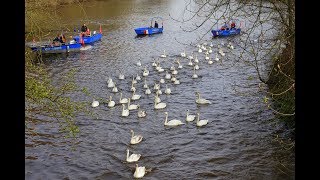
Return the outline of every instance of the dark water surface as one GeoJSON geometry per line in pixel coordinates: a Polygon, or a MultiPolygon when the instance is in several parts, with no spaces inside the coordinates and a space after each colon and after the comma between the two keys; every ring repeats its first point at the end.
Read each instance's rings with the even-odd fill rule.
{"type": "MultiPolygon", "coordinates": [[[[130,149],[130,153],[137,153],[142,155],[137,164],[153,170],[145,175],[145,179],[294,179],[293,172],[285,168],[279,163],[278,154],[286,154],[273,142],[274,132],[279,128],[270,121],[274,116],[263,102],[264,93],[258,91],[255,69],[237,61],[237,44],[232,52],[225,47],[226,56],[219,58],[223,60],[209,65],[203,53],[198,53],[196,47],[179,43],[175,39],[188,44],[195,41],[199,33],[187,33],[180,30],[180,24],[170,19],[169,13],[179,17],[184,6],[184,0],[124,0],[120,1],[96,1],[85,4],[86,16],[79,10],[79,6],[67,6],[59,10],[66,16],[62,17],[64,22],[79,25],[84,17],[92,31],[100,27],[92,22],[99,22],[103,24],[103,39],[94,44],[91,49],[74,54],[51,57],[46,63],[54,80],[72,68],[79,68],[76,79],[79,86],[86,87],[96,97],[108,98],[110,94],[117,103],[114,108],[108,108],[106,103],[90,109],[96,114],[96,118],[78,115],[77,119],[80,128],[79,141],[73,152],[58,136],[57,129],[50,123],[39,123],[36,127],[42,134],[32,140],[26,137],[25,179],[133,179],[135,163],[125,163],[126,149],[130,149]],[[154,91],[153,86],[155,81],[159,82],[160,77],[164,78],[166,72],[158,73],[150,64],[162,54],[164,49],[169,57],[159,59],[162,67],[168,70],[173,64],[174,59],[179,59],[184,68],[178,70],[177,76],[181,84],[175,85],[166,79],[166,84],[173,90],[171,95],[164,95],[165,85],[161,84],[162,93],[159,98],[168,105],[165,109],[157,110],[153,108],[154,91]],[[148,112],[146,118],[138,118],[136,110],[131,110],[129,117],[120,117],[122,106],[118,104],[120,94],[111,92],[111,88],[107,88],[107,78],[111,77],[125,98],[131,97],[131,79],[138,74],[142,79],[136,85],[136,94],[140,94],[141,98],[130,103],[139,105],[148,112]],[[137,38],[133,28],[150,24],[149,19],[153,16],[160,16],[164,18],[164,33],[137,38]],[[193,114],[200,113],[200,119],[209,119],[207,126],[199,128],[194,121],[178,127],[164,127],[165,111],[169,112],[168,119],[179,119],[185,122],[187,108],[193,114]],[[192,51],[198,55],[200,69],[196,71],[200,78],[192,80],[193,68],[187,65],[189,60],[179,56],[184,49],[188,56],[192,51]],[[144,95],[142,69],[135,64],[139,61],[150,71],[147,81],[152,91],[151,95],[144,95]],[[144,136],[142,142],[136,145],[130,145],[130,129],[144,136]],[[213,104],[200,106],[195,103],[195,91],[199,91],[202,97],[210,100],[213,104]],[[119,70],[124,72],[125,80],[118,80],[119,70]],[[234,83],[242,87],[235,87],[240,93],[234,90],[234,83]]],[[[222,42],[227,43],[227,39],[213,39],[209,33],[201,42],[214,43],[213,51],[217,52],[217,44],[222,42]]],[[[79,100],[87,100],[89,107],[93,99],[83,96],[74,96],[79,100]]],[[[233,37],[234,42],[240,37],[233,37]]]]}

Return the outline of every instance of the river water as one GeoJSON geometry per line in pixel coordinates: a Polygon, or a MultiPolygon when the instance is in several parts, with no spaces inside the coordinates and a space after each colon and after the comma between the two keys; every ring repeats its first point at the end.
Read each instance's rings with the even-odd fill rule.
{"type": "MultiPolygon", "coordinates": [[[[126,163],[126,149],[142,155],[137,164],[152,170],[145,175],[144,179],[294,179],[293,163],[290,154],[274,142],[275,133],[282,127],[273,121],[274,115],[266,106],[263,101],[265,94],[256,88],[258,83],[255,70],[237,60],[237,43],[232,53],[225,46],[226,57],[220,57],[221,61],[208,64],[203,53],[198,53],[196,47],[188,44],[193,43],[214,43],[213,52],[217,51],[217,44],[228,43],[228,39],[211,39],[211,34],[207,34],[200,42],[195,42],[199,36],[199,32],[186,33],[180,29],[181,24],[172,20],[169,15],[180,16],[184,6],[184,0],[131,0],[113,1],[109,0],[84,3],[86,14],[82,12],[80,6],[68,5],[60,9],[63,23],[69,23],[71,27],[79,26],[84,18],[91,31],[100,29],[96,22],[102,23],[103,38],[88,50],[66,55],[50,56],[45,63],[55,81],[64,73],[73,68],[79,69],[76,75],[77,84],[82,87],[86,87],[95,98],[107,98],[111,95],[117,104],[114,108],[108,108],[106,103],[92,109],[95,117],[79,115],[75,118],[81,131],[73,150],[60,137],[55,124],[46,121],[38,123],[35,128],[40,132],[39,136],[31,138],[26,137],[25,159],[25,179],[133,179],[135,163],[126,163]],[[167,103],[166,109],[157,110],[153,109],[154,92],[153,88],[154,82],[159,82],[160,78],[164,78],[165,72],[159,73],[151,65],[154,60],[159,58],[162,67],[168,70],[174,63],[174,59],[179,59],[184,68],[178,70],[177,76],[181,84],[175,85],[168,80],[160,87],[164,94],[165,84],[173,90],[171,95],[160,94],[161,101],[167,103]],[[138,105],[147,112],[146,118],[138,118],[136,110],[131,110],[129,117],[121,117],[122,106],[118,103],[120,94],[111,92],[111,88],[107,88],[107,78],[111,77],[125,98],[131,97],[131,81],[138,73],[143,79],[136,84],[136,94],[140,94],[141,98],[130,103],[138,105]],[[163,16],[164,33],[156,35],[137,37],[133,29],[150,24],[149,19],[154,16],[163,16]],[[185,122],[187,108],[194,115],[200,112],[200,119],[208,119],[208,124],[203,127],[197,127],[195,121],[176,127],[164,127],[165,112],[168,112],[168,119],[180,119],[185,122]],[[187,65],[189,60],[179,57],[184,49],[189,56],[191,52],[198,55],[200,69],[196,71],[199,79],[192,79],[193,68],[187,65]],[[144,95],[143,68],[136,65],[139,60],[150,72],[146,79],[152,91],[151,95],[144,95]],[[195,91],[200,92],[201,97],[212,101],[211,105],[199,105],[195,103],[195,91]],[[136,145],[130,145],[131,129],[137,134],[143,135],[143,141],[136,145]],[[124,71],[125,80],[118,80],[119,70],[124,71]],[[158,57],[166,50],[167,58],[158,57]]],[[[93,99],[82,95],[75,95],[76,100],[87,100],[90,107],[93,99]]],[[[232,41],[236,42],[239,36],[235,36],[232,41]]]]}

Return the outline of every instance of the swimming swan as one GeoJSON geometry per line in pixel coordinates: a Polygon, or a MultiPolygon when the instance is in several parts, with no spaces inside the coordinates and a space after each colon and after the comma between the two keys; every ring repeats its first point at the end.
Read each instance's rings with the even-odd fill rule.
{"type": "Polygon", "coordinates": [[[112,90],[112,92],[116,92],[114,93],[118,92],[118,90],[116,86],[116,83],[114,81],[114,86],[112,90]]]}
{"type": "Polygon", "coordinates": [[[198,78],[198,75],[196,73],[196,68],[194,66],[194,72],[192,78],[194,79],[198,78]]]}
{"type": "Polygon", "coordinates": [[[208,122],[208,120],[199,120],[199,113],[197,113],[197,120],[196,125],[199,127],[206,125],[208,122]]]}
{"type": "Polygon", "coordinates": [[[166,85],[165,94],[169,95],[170,93],[171,95],[171,89],[167,87],[169,86],[166,85]]]}
{"type": "Polygon", "coordinates": [[[141,95],[135,94],[136,91],[134,89],[133,94],[131,98],[132,100],[136,100],[140,99],[141,95]]]}
{"type": "Polygon", "coordinates": [[[112,101],[112,96],[109,97],[108,107],[114,107],[115,105],[115,101],[112,101]]]}
{"type": "Polygon", "coordinates": [[[128,101],[128,110],[133,110],[138,109],[138,105],[132,104],[130,104],[130,98],[128,101]]]}
{"type": "Polygon", "coordinates": [[[166,71],[165,79],[171,79],[171,74],[168,73],[168,71],[166,71]]]}
{"type": "Polygon", "coordinates": [[[135,162],[139,160],[141,156],[141,154],[131,154],[129,157],[129,149],[127,149],[127,154],[126,161],[129,162],[135,162]]]}
{"type": "Polygon", "coordinates": [[[140,110],[140,105],[138,105],[138,117],[141,118],[146,116],[147,115],[146,111],[142,110],[140,110]]]}
{"type": "Polygon", "coordinates": [[[127,109],[125,109],[125,104],[122,104],[123,108],[122,107],[122,112],[121,116],[125,117],[129,115],[129,110],[127,109]]]}
{"type": "Polygon", "coordinates": [[[175,119],[168,121],[168,112],[165,112],[166,115],[164,125],[167,126],[175,126],[182,125],[185,123],[181,122],[181,120],[175,119]]]}
{"type": "Polygon", "coordinates": [[[186,57],[186,55],[185,50],[181,53],[181,57],[186,57]]]}
{"type": "Polygon", "coordinates": [[[128,102],[128,99],[127,98],[123,98],[122,100],[122,93],[120,93],[120,98],[119,102],[120,104],[124,104],[128,102]]]}
{"type": "Polygon", "coordinates": [[[160,54],[160,57],[163,58],[167,57],[165,53],[165,49],[164,52],[161,56],[160,54]]]}
{"type": "Polygon", "coordinates": [[[196,103],[199,104],[210,104],[212,103],[208,100],[201,98],[200,97],[200,93],[198,92],[194,93],[197,95],[196,103]]]}
{"type": "Polygon", "coordinates": [[[94,99],[91,105],[93,107],[95,107],[99,106],[99,102],[95,100],[94,99]]]}
{"type": "Polygon", "coordinates": [[[162,109],[166,107],[166,103],[163,102],[159,103],[158,103],[154,101],[155,105],[154,103],[154,108],[157,109],[162,109]]]}
{"type": "Polygon", "coordinates": [[[195,119],[195,115],[189,115],[189,109],[187,110],[186,121],[190,122],[194,120],[195,119]]]}
{"type": "Polygon", "coordinates": [[[136,166],[136,168],[134,174],[134,178],[142,178],[146,173],[146,169],[143,165],[143,167],[139,167],[137,163],[136,166]]]}
{"type": "Polygon", "coordinates": [[[131,137],[130,144],[137,144],[141,142],[142,141],[143,137],[142,135],[134,135],[134,131],[133,130],[129,130],[131,131],[131,137]]]}

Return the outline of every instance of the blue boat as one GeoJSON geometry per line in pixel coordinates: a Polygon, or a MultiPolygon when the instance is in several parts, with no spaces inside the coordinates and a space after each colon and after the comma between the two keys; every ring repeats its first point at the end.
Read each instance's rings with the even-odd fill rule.
{"type": "Polygon", "coordinates": [[[213,38],[220,37],[224,37],[233,35],[237,35],[240,34],[241,30],[241,28],[232,28],[227,30],[216,29],[218,30],[213,30],[211,31],[213,35],[213,38]]]}
{"type": "MultiPolygon", "coordinates": [[[[86,36],[82,37],[84,42],[84,44],[90,44],[99,40],[102,38],[102,33],[95,33],[95,31],[94,31],[91,36],[86,36]]],[[[78,43],[82,43],[80,41],[80,39],[81,41],[80,36],[76,36],[72,38],[78,43]]]]}
{"type": "Polygon", "coordinates": [[[66,43],[68,44],[53,45],[45,44],[47,45],[34,46],[30,46],[30,47],[33,52],[44,53],[65,53],[77,51],[80,51],[81,45],[80,43],[66,43]]]}
{"type": "Polygon", "coordinates": [[[137,35],[146,35],[153,34],[162,33],[163,31],[163,27],[159,28],[147,27],[139,27],[141,28],[136,28],[134,29],[137,35]]]}
{"type": "Polygon", "coordinates": [[[163,31],[163,22],[162,17],[152,17],[151,20],[151,26],[147,27],[142,27],[136,28],[134,29],[137,35],[148,35],[162,33],[163,31]],[[162,27],[158,28],[156,28],[152,26],[153,22],[153,20],[157,20],[155,19],[161,19],[162,21],[162,27]]]}

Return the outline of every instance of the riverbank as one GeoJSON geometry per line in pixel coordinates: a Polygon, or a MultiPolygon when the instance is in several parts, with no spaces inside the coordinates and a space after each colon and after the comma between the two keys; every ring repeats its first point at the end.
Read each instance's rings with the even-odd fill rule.
{"type": "Polygon", "coordinates": [[[282,53],[277,57],[275,59],[274,63],[274,67],[267,82],[273,101],[273,106],[272,108],[276,110],[276,118],[284,122],[287,127],[291,137],[289,137],[294,139],[295,133],[295,87],[294,88],[295,80],[295,59],[293,47],[289,46],[286,46],[282,53]]]}

